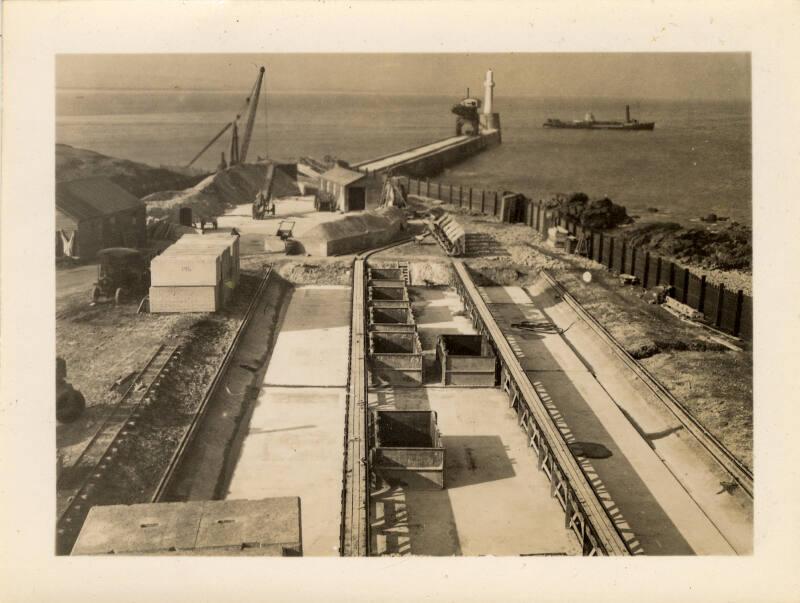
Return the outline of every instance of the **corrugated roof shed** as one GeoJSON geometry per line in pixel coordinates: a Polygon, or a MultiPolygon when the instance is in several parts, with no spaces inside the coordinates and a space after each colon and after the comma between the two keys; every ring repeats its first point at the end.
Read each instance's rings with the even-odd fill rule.
{"type": "Polygon", "coordinates": [[[321,178],[328,181],[345,186],[364,178],[366,174],[348,169],[340,166],[336,166],[322,174],[321,178]]]}
{"type": "Polygon", "coordinates": [[[138,198],[106,178],[99,177],[56,182],[56,207],[63,212],[75,219],[80,220],[115,214],[121,211],[140,208],[143,204],[138,198]]]}

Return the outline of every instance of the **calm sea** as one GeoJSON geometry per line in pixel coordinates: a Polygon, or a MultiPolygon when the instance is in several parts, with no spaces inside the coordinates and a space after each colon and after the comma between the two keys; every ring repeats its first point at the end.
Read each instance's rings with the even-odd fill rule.
{"type": "MultiPolygon", "coordinates": [[[[583,191],[592,196],[607,196],[629,208],[629,213],[643,213],[647,207],[659,207],[658,215],[681,222],[713,212],[747,224],[751,222],[751,126],[749,102],[629,101],[634,119],[657,122],[654,132],[621,132],[550,130],[540,127],[545,118],[577,119],[590,110],[597,119],[623,119],[625,100],[604,99],[506,98],[499,95],[495,102],[503,127],[503,144],[447,171],[440,179],[479,187],[516,190],[538,198],[553,192],[583,191]]],[[[306,155],[320,158],[328,154],[352,161],[368,159],[451,135],[455,124],[449,108],[458,99],[429,96],[394,96],[300,93],[270,95],[260,109],[250,153],[287,160],[306,155]]],[[[57,93],[56,141],[153,165],[184,165],[238,111],[244,96],[240,93],[209,91],[118,91],[64,90],[57,93]]],[[[230,139],[225,135],[196,164],[209,169],[216,166],[230,139]]]]}

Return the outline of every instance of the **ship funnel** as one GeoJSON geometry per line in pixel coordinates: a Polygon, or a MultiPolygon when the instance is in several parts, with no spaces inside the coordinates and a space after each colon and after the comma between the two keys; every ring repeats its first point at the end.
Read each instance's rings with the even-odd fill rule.
{"type": "Polygon", "coordinates": [[[630,106],[628,105],[626,105],[626,122],[630,122],[631,121],[630,114],[630,106]]]}

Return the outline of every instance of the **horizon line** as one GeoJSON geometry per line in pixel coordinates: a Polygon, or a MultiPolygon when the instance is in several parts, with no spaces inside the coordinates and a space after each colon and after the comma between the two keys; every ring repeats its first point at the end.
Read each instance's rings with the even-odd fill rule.
{"type": "MultiPolygon", "coordinates": [[[[707,96],[690,97],[684,96],[641,96],[635,95],[625,96],[601,94],[591,95],[582,94],[572,95],[542,95],[519,93],[515,94],[496,95],[494,99],[511,98],[542,99],[563,99],[567,98],[584,99],[591,98],[653,100],[715,101],[723,102],[729,101],[752,101],[752,95],[727,97],[707,96]]],[[[440,92],[410,92],[404,91],[388,92],[361,90],[310,89],[285,89],[281,90],[265,90],[264,94],[285,95],[296,94],[319,95],[396,96],[436,97],[455,98],[459,95],[440,92]]],[[[56,92],[129,92],[133,93],[156,92],[168,92],[179,93],[183,92],[218,93],[234,94],[240,93],[245,96],[250,92],[239,89],[229,88],[135,88],[97,87],[93,88],[79,87],[61,87],[55,86],[56,92]]]]}

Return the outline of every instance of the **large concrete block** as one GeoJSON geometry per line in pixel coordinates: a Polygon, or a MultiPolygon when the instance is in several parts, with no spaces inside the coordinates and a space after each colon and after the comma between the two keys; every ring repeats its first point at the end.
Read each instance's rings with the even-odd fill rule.
{"type": "Polygon", "coordinates": [[[195,250],[185,253],[173,250],[170,254],[166,251],[152,260],[151,265],[151,285],[156,286],[217,286],[222,279],[222,258],[216,254],[202,254],[195,250]]]}
{"type": "Polygon", "coordinates": [[[162,287],[152,286],[149,291],[150,313],[186,312],[214,312],[222,307],[222,295],[220,287],[212,286],[192,286],[162,287]]]}
{"type": "Polygon", "coordinates": [[[229,554],[294,556],[302,554],[300,499],[295,496],[257,500],[206,501],[126,505],[96,506],[91,509],[73,548],[72,555],[133,554],[201,554],[210,555],[229,554]]]}
{"type": "Polygon", "coordinates": [[[240,240],[238,236],[233,236],[226,232],[212,232],[201,235],[184,235],[176,242],[174,246],[199,248],[219,250],[227,249],[230,259],[231,264],[230,273],[235,284],[239,283],[240,263],[240,240]]]}

